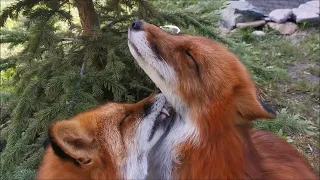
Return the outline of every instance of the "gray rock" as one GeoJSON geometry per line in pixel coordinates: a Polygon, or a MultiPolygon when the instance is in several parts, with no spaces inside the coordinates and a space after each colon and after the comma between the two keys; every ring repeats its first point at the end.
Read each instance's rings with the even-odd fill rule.
{"type": "Polygon", "coordinates": [[[312,13],[319,14],[319,8],[315,7],[305,4],[302,4],[297,8],[303,10],[307,12],[312,13]]]}
{"type": "Polygon", "coordinates": [[[309,1],[304,4],[320,9],[318,8],[320,8],[320,1],[318,0],[312,0],[314,1],[309,1]]]}
{"type": "Polygon", "coordinates": [[[250,4],[247,2],[233,1],[229,1],[230,4],[224,9],[220,11],[221,24],[224,26],[229,29],[233,29],[234,28],[236,24],[241,23],[250,22],[263,19],[264,15],[263,11],[250,4]]]}
{"type": "Polygon", "coordinates": [[[309,12],[304,9],[296,8],[295,8],[291,11],[293,11],[293,15],[295,20],[297,23],[304,22],[320,22],[320,19],[319,14],[317,14],[313,12],[309,12]]]}
{"type": "Polygon", "coordinates": [[[177,26],[171,25],[164,25],[166,26],[161,26],[159,27],[170,34],[177,34],[181,31],[180,30],[177,26]]]}
{"type": "Polygon", "coordinates": [[[289,19],[290,19],[293,13],[291,9],[277,9],[270,12],[269,17],[271,20],[277,23],[281,23],[285,22],[289,19]]]}
{"type": "Polygon", "coordinates": [[[262,20],[258,20],[260,21],[256,21],[244,23],[238,23],[237,22],[236,27],[241,29],[244,28],[252,28],[261,26],[265,25],[266,21],[262,20]]]}
{"type": "Polygon", "coordinates": [[[296,22],[300,23],[301,22],[320,22],[320,16],[319,18],[320,10],[319,8],[320,6],[319,0],[315,0],[313,1],[309,1],[304,4],[302,4],[297,8],[292,9],[293,13],[293,16],[296,21],[296,22]]]}
{"type": "Polygon", "coordinates": [[[256,36],[265,36],[265,32],[261,31],[253,31],[252,34],[256,36]]]}
{"type": "Polygon", "coordinates": [[[263,20],[267,21],[265,22],[270,22],[271,20],[271,18],[269,17],[264,17],[263,20]]]}
{"type": "Polygon", "coordinates": [[[298,28],[298,27],[295,23],[289,22],[283,23],[283,24],[271,22],[267,23],[267,25],[271,28],[280,32],[280,34],[286,35],[290,35],[294,33],[298,28]]]}
{"type": "Polygon", "coordinates": [[[237,14],[235,13],[235,9],[229,8],[227,8],[223,10],[220,13],[220,17],[221,21],[220,21],[222,25],[223,26],[228,29],[230,30],[233,29],[236,24],[237,18],[238,18],[242,15],[241,14],[237,14]]]}

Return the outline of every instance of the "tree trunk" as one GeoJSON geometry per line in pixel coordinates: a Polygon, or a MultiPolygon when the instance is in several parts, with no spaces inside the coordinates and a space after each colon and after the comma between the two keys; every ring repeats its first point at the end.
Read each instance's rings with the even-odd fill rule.
{"type": "Polygon", "coordinates": [[[75,4],[78,10],[81,23],[83,30],[83,36],[89,36],[92,34],[93,30],[95,27],[99,27],[99,23],[97,14],[94,8],[94,5],[92,0],[75,0],[75,4]]]}

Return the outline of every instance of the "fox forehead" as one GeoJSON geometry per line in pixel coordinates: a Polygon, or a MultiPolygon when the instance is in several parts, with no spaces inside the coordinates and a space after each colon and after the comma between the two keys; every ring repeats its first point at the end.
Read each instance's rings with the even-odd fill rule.
{"type": "Polygon", "coordinates": [[[91,124],[96,124],[100,121],[102,120],[112,124],[112,123],[117,122],[117,121],[122,115],[126,113],[127,109],[125,104],[111,103],[107,103],[109,104],[102,105],[98,107],[88,111],[81,113],[78,115],[69,120],[78,121],[86,127],[91,127],[90,123],[91,124]]]}

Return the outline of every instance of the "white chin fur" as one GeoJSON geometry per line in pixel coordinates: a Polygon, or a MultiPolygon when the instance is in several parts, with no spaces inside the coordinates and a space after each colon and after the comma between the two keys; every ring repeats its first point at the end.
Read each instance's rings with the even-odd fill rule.
{"type": "Polygon", "coordinates": [[[165,131],[165,129],[159,128],[156,130],[150,142],[149,140],[150,134],[157,118],[161,112],[166,102],[166,99],[163,94],[158,94],[155,100],[152,105],[150,113],[143,118],[137,129],[136,133],[134,137],[134,141],[128,149],[130,152],[125,164],[122,168],[123,176],[126,179],[143,179],[147,177],[148,171],[148,155],[152,148],[158,141],[165,131]]]}
{"type": "Polygon", "coordinates": [[[155,55],[151,48],[150,49],[149,43],[146,39],[144,31],[130,31],[129,29],[128,34],[129,40],[128,44],[130,52],[134,57],[139,66],[140,66],[151,79],[165,95],[167,99],[175,108],[177,112],[184,111],[182,105],[183,104],[180,99],[176,96],[174,92],[176,88],[177,81],[176,76],[174,69],[167,64],[164,60],[160,60],[159,57],[162,58],[162,57],[155,55]],[[137,48],[135,49],[132,44],[137,48]]]}
{"type": "Polygon", "coordinates": [[[178,154],[173,149],[180,144],[183,144],[185,141],[190,140],[196,145],[198,141],[198,132],[195,124],[190,118],[188,109],[186,106],[177,95],[176,91],[177,87],[177,77],[174,69],[167,64],[164,60],[160,60],[158,55],[157,57],[150,47],[145,35],[145,31],[130,31],[129,29],[128,34],[129,40],[128,45],[131,53],[138,64],[158,87],[175,109],[180,116],[175,119],[173,126],[169,133],[161,144],[155,148],[153,155],[155,172],[152,173],[157,175],[156,179],[172,179],[172,175],[173,163],[179,163],[178,154]]]}

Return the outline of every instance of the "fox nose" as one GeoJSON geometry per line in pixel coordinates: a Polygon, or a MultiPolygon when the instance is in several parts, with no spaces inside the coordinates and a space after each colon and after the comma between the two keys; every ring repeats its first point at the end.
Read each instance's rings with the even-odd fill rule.
{"type": "Polygon", "coordinates": [[[136,30],[142,30],[142,28],[143,22],[140,20],[136,20],[138,19],[134,20],[133,21],[131,25],[131,29],[136,30]]]}

